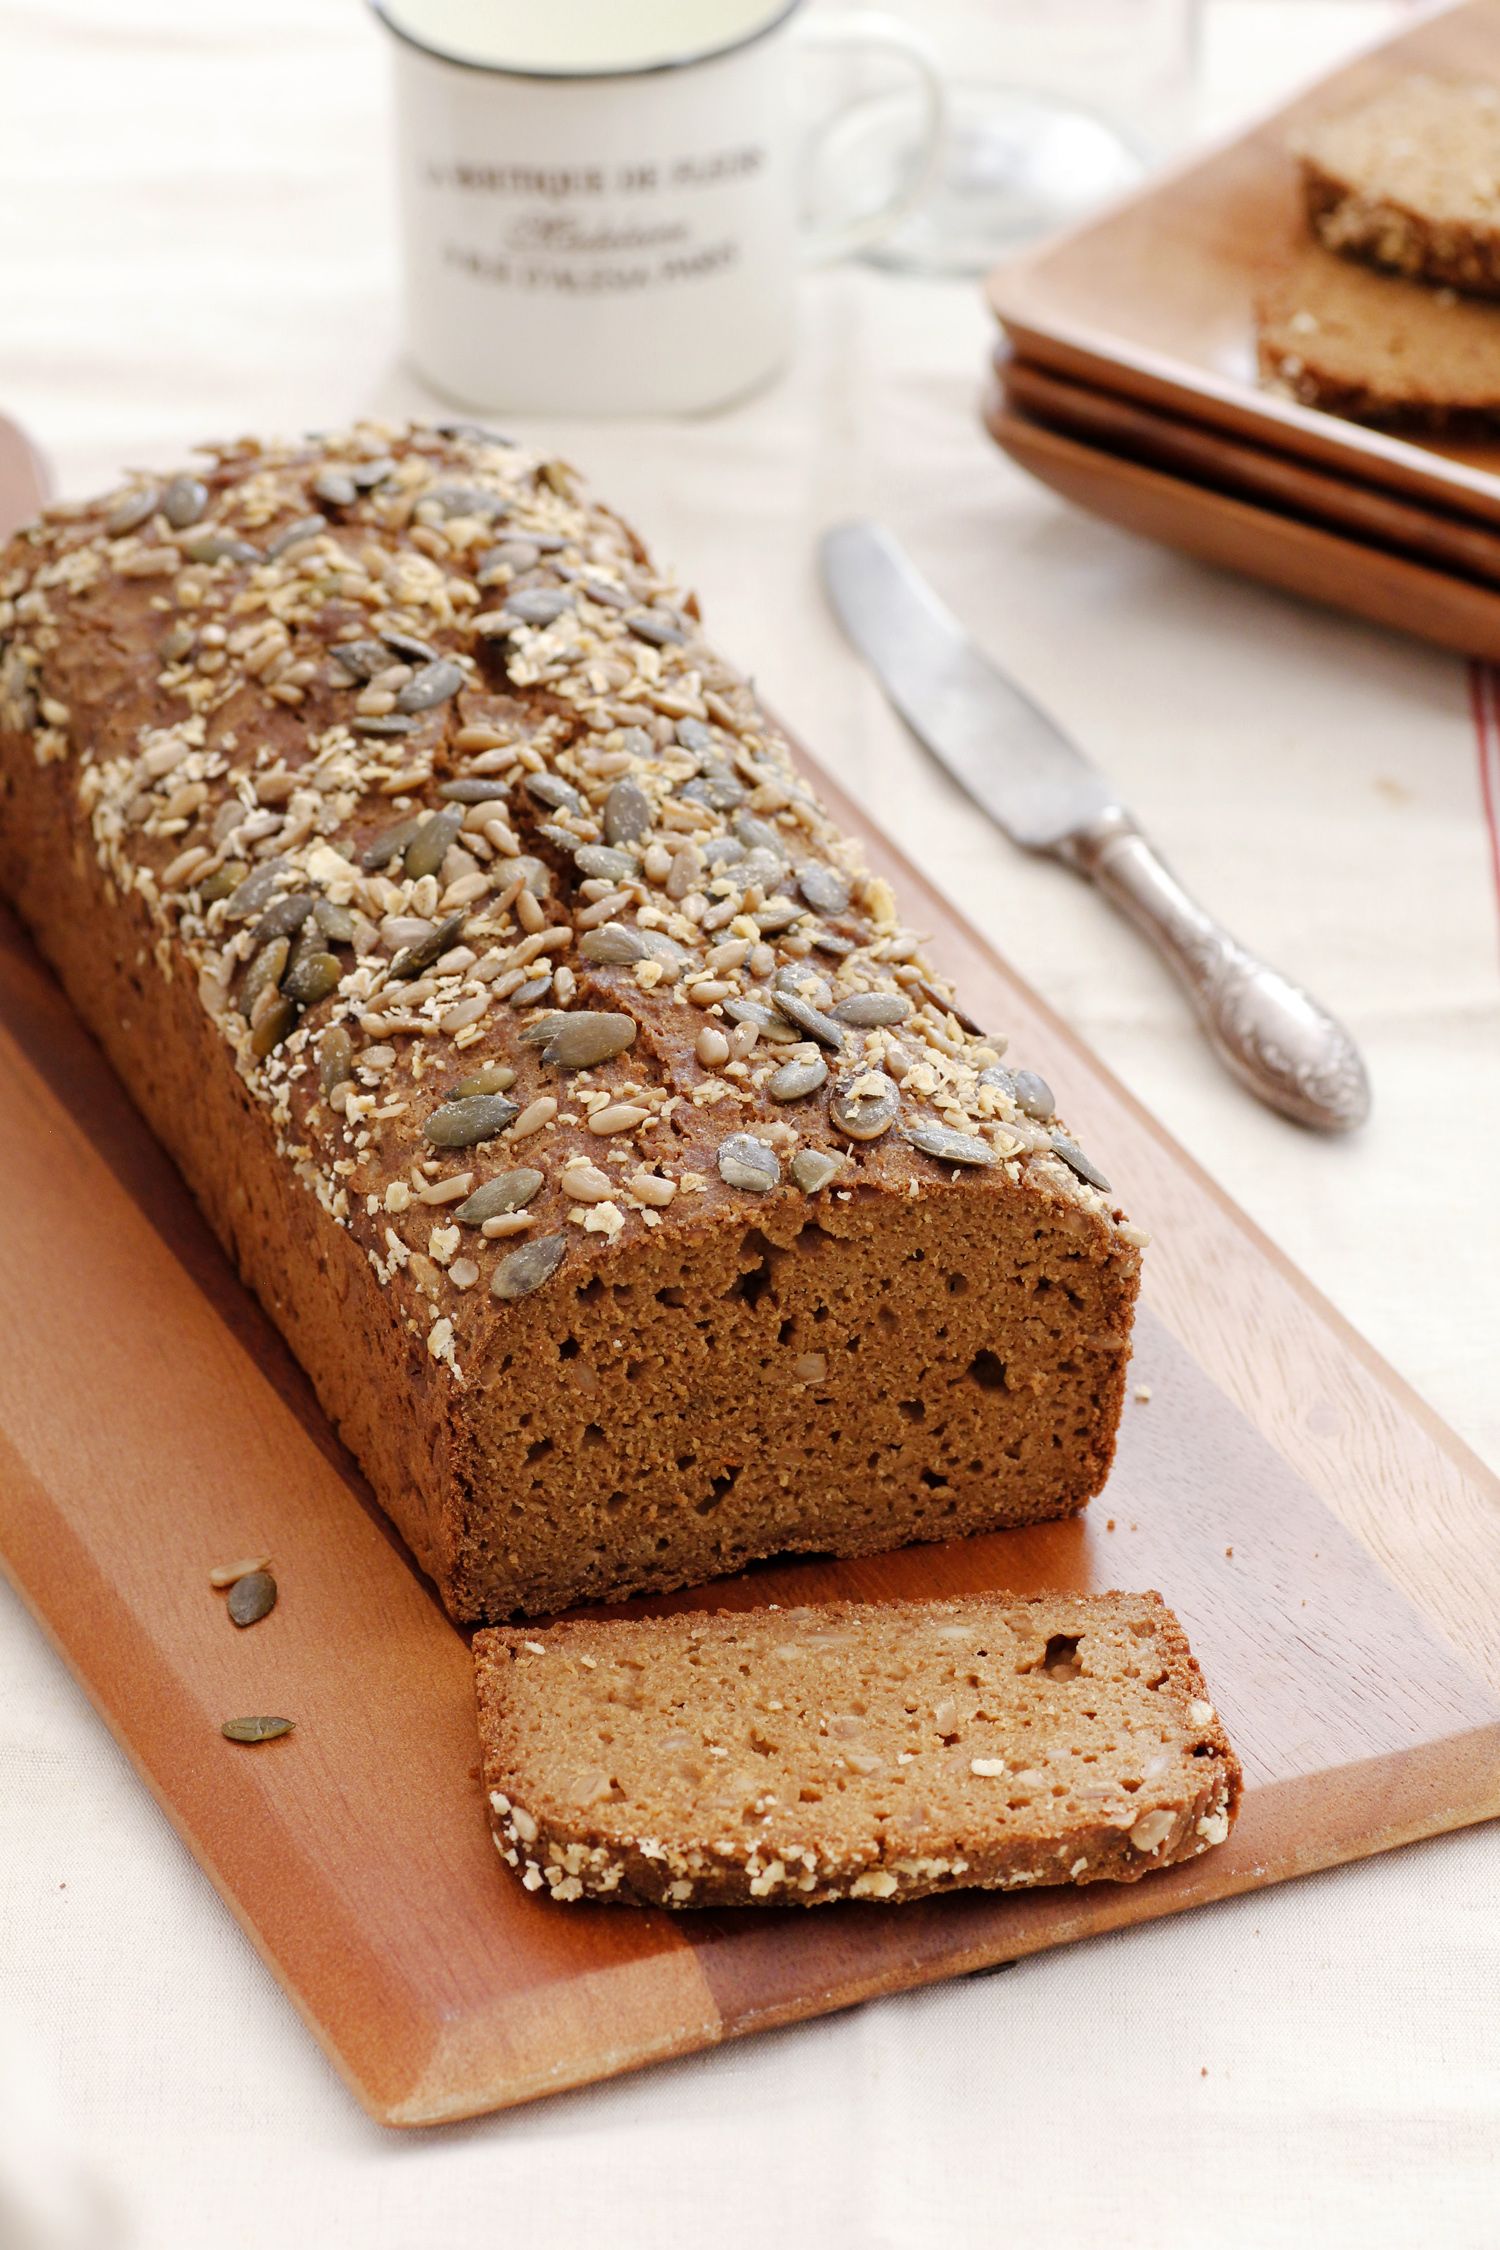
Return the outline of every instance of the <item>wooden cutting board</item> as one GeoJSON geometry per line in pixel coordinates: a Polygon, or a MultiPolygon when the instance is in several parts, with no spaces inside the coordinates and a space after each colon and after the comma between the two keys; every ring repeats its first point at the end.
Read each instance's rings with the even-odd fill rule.
{"type": "MultiPolygon", "coordinates": [[[[1377,1851],[1500,1813],[1500,1488],[917,873],[875,837],[870,848],[973,1008],[1044,1070],[1133,1215],[1152,1231],[1131,1398],[1114,1478],[1082,1520],[848,1564],[807,1561],[764,1569],[649,1608],[1013,1588],[1159,1587],[1182,1615],[1248,1773],[1244,1814],[1228,1846],[1134,1885],[876,1906],[670,1916],[609,1906],[558,1907],[524,1894],[491,1848],[480,1791],[467,1650],[329,1430],[307,1385],[15,924],[0,912],[0,1177],[7,1179],[7,1254],[0,1267],[0,1560],[306,2019],[374,2117],[403,2126],[453,2119],[1377,1851]],[[213,1563],[260,1549],[272,1553],[282,1596],[270,1619],[242,1634],[206,1582],[213,1563]],[[222,1740],[220,1720],[249,1711],[292,1716],[294,1734],[252,1750],[222,1740]]],[[[866,825],[842,794],[812,769],[833,810],[853,829],[866,825]]],[[[1338,1148],[1308,1143],[1309,1163],[1338,1163],[1338,1148]]]]}

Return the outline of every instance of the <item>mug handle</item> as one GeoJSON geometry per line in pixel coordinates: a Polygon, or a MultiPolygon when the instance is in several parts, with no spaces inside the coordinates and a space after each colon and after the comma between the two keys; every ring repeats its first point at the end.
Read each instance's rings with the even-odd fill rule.
{"type": "MultiPolygon", "coordinates": [[[[884,48],[908,63],[921,97],[921,150],[908,178],[873,210],[811,230],[803,242],[803,262],[814,266],[832,263],[863,250],[882,238],[921,201],[932,181],[943,143],[947,103],[937,56],[926,40],[897,20],[877,10],[854,10],[825,18],[803,18],[795,29],[799,45],[824,50],[884,48]]],[[[845,112],[834,113],[814,138],[814,148],[835,129],[845,112]]]]}

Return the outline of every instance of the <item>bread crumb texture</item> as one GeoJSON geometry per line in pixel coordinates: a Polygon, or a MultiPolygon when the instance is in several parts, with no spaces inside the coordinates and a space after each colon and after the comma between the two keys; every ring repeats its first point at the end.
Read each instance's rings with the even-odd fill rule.
{"type": "Polygon", "coordinates": [[[1309,222],[1326,247],[1409,277],[1486,296],[1500,295],[1500,87],[1485,81],[1413,75],[1399,78],[1371,99],[1309,128],[1297,143],[1309,222]]]}
{"type": "Polygon", "coordinates": [[[324,1404],[456,1616],[470,1621],[696,1582],[782,1548],[855,1553],[1070,1512],[1104,1482],[1121,1405],[1140,1244],[1038,1075],[1003,1063],[1006,1038],[967,1017],[889,889],[822,811],[753,690],[704,640],[696,603],[564,463],[471,426],[369,426],[283,447],[238,441],[171,479],[137,476],[103,501],[55,506],[0,554],[0,879],[317,1386],[324,1404]]]}
{"type": "Polygon", "coordinates": [[[1257,349],[1262,378],[1301,403],[1366,422],[1438,429],[1488,423],[1500,417],[1500,305],[1464,298],[1355,263],[1309,242],[1262,292],[1257,304],[1257,349]]]}
{"type": "Polygon", "coordinates": [[[841,1899],[895,1901],[960,1888],[1018,1889],[1065,1882],[1128,1881],[1224,1842],[1239,1804],[1241,1771],[1179,1624],[1154,1593],[1091,1596],[1001,1597],[580,1621],[528,1635],[505,1628],[478,1633],[474,1645],[484,1779],[495,1845],[527,1889],[564,1901],[591,1898],[678,1908],[744,1904],[815,1905],[841,1899]]]}

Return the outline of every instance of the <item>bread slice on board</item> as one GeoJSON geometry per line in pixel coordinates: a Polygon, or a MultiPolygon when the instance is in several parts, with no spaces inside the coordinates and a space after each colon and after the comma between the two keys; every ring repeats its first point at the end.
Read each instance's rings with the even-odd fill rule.
{"type": "Polygon", "coordinates": [[[1500,420],[1500,308],[1357,265],[1309,242],[1265,288],[1256,306],[1258,363],[1264,383],[1301,403],[1369,423],[1445,428],[1500,420]]]}
{"type": "Polygon", "coordinates": [[[1309,222],[1326,247],[1400,273],[1486,296],[1500,295],[1500,87],[1487,82],[1407,76],[1373,99],[1303,133],[1298,148],[1309,222]]]}
{"type": "Polygon", "coordinates": [[[947,1890],[1133,1879],[1224,1841],[1238,1805],[1241,1772],[1179,1623],[1154,1592],[984,1597],[598,1620],[478,1633],[474,1645],[485,1782],[496,1846],[528,1888],[562,1900],[593,1898],[676,1907],[907,1899],[947,1890]]]}

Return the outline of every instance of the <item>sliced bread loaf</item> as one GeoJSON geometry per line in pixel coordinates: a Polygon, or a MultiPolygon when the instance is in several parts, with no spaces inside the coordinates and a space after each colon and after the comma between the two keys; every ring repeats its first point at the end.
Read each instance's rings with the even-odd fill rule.
{"type": "Polygon", "coordinates": [[[478,1633],[474,1643],[485,1781],[496,1845],[528,1888],[565,1901],[588,1897],[676,1907],[906,1899],[941,1890],[1130,1879],[1223,1841],[1236,1811],[1241,1772],[1180,1626],[1155,1592],[1087,1596],[992,1597],[580,1621],[533,1632],[508,1627],[478,1633]]]}
{"type": "Polygon", "coordinates": [[[1301,403],[1369,423],[1440,428],[1500,420],[1500,308],[1359,266],[1309,242],[1264,291],[1256,307],[1258,359],[1263,381],[1301,403]]]}
{"type": "Polygon", "coordinates": [[[1411,76],[1400,79],[1376,98],[1311,128],[1298,144],[1308,216],[1313,229],[1329,248],[1407,275],[1489,296],[1500,295],[1500,88],[1488,82],[1411,76]]]}

